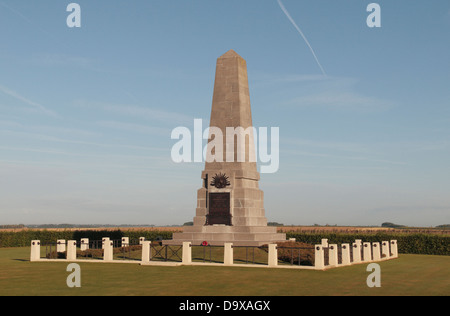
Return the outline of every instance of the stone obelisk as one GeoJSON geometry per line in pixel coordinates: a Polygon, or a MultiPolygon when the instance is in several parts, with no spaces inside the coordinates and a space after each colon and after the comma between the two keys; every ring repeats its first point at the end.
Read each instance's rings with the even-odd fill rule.
{"type": "Polygon", "coordinates": [[[222,245],[227,242],[237,245],[259,246],[265,244],[286,240],[285,234],[277,233],[276,227],[268,227],[265,215],[263,191],[259,189],[260,176],[256,165],[255,150],[246,61],[231,49],[217,60],[215,81],[210,122],[210,135],[207,150],[205,168],[202,173],[203,185],[197,192],[197,208],[193,226],[184,227],[183,233],[175,233],[172,240],[165,243],[178,244],[184,241],[191,241],[193,245],[200,244],[205,241],[211,245],[222,245]]]}

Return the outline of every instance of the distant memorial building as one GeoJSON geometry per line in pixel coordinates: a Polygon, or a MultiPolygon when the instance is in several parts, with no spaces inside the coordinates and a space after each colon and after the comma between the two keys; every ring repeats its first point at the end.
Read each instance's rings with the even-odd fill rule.
{"type": "Polygon", "coordinates": [[[164,244],[180,244],[189,240],[194,245],[200,245],[205,241],[211,245],[222,245],[227,242],[237,246],[259,246],[286,240],[286,234],[277,233],[277,228],[267,226],[267,219],[265,215],[263,191],[259,189],[260,176],[257,170],[255,155],[255,146],[253,138],[252,119],[246,61],[231,49],[217,60],[215,81],[210,124],[209,145],[214,138],[212,134],[212,127],[220,128],[223,136],[223,159],[217,159],[217,150],[212,154],[208,150],[204,169],[202,173],[203,185],[198,191],[196,213],[193,226],[185,226],[182,233],[173,233],[173,240],[166,240],[164,244]],[[236,141],[236,136],[232,137],[234,145],[234,151],[227,150],[227,127],[235,129],[241,127],[245,130],[247,135],[242,142],[236,141]],[[245,152],[245,157],[238,155],[245,152]]]}

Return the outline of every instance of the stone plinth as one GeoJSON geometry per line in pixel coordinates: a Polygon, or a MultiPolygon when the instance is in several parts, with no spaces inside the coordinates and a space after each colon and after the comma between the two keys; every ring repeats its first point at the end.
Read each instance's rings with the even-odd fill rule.
{"type": "Polygon", "coordinates": [[[207,241],[209,245],[219,245],[221,246],[227,243],[231,243],[235,246],[261,246],[267,244],[274,243],[278,241],[286,241],[285,234],[277,233],[276,227],[262,226],[252,226],[254,227],[243,226],[211,225],[213,226],[185,226],[182,233],[173,233],[173,240],[165,240],[163,244],[172,244],[181,245],[183,241],[189,240],[194,245],[200,245],[205,241],[207,241]]]}

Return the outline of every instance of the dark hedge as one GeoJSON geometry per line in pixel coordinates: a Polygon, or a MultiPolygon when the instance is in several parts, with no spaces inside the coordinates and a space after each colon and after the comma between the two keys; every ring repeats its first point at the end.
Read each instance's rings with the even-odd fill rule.
{"type": "Polygon", "coordinates": [[[322,239],[328,239],[328,243],[331,244],[353,243],[356,239],[360,239],[364,242],[378,242],[394,240],[398,240],[398,249],[399,253],[410,254],[446,255],[450,255],[450,236],[446,236],[430,234],[405,234],[397,233],[393,234],[385,233],[357,233],[353,234],[337,233],[307,233],[287,232],[286,234],[287,238],[296,238],[296,241],[312,244],[320,244],[322,239]]]}
{"type": "MultiPolygon", "coordinates": [[[[355,239],[360,239],[364,242],[379,242],[393,240],[397,240],[399,253],[410,254],[450,255],[450,236],[427,234],[378,233],[312,233],[286,232],[287,238],[294,238],[299,242],[311,244],[320,244],[322,239],[327,239],[330,244],[354,243],[355,239]]],[[[59,239],[72,240],[80,241],[81,238],[89,238],[89,240],[100,240],[104,237],[110,237],[111,240],[118,240],[124,237],[129,237],[131,241],[144,237],[148,240],[154,241],[160,239],[166,240],[171,239],[173,232],[167,231],[132,230],[128,231],[117,230],[109,231],[77,230],[76,231],[66,230],[52,231],[54,230],[24,230],[17,232],[4,232],[0,231],[0,247],[24,247],[30,245],[31,240],[40,240],[42,245],[54,243],[59,239]]]]}
{"type": "Polygon", "coordinates": [[[74,231],[68,230],[60,230],[56,231],[52,230],[25,230],[17,232],[4,232],[0,231],[0,247],[21,247],[30,246],[31,240],[40,240],[42,245],[54,243],[59,239],[68,240],[74,240],[79,241],[83,238],[89,238],[90,241],[98,240],[102,240],[103,237],[108,237],[112,240],[119,240],[123,237],[129,237],[131,242],[136,241],[141,237],[145,237],[145,239],[153,241],[161,238],[165,240],[172,239],[173,232],[163,231],[158,231],[134,230],[130,231],[114,230],[113,231],[101,230],[96,231],[92,230],[78,230],[74,231]]]}

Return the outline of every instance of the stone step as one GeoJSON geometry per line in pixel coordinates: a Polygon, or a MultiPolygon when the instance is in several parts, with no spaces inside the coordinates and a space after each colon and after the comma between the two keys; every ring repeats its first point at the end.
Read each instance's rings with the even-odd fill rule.
{"type": "Polygon", "coordinates": [[[271,226],[235,226],[215,225],[210,226],[187,226],[183,227],[183,232],[188,233],[276,233],[278,228],[271,226]]]}
{"type": "Polygon", "coordinates": [[[163,241],[164,244],[175,244],[180,245],[184,242],[189,241],[194,245],[196,244],[200,245],[205,241],[212,245],[222,245],[228,242],[234,245],[261,245],[271,243],[273,242],[286,241],[286,235],[281,233],[174,233],[172,240],[163,241]]]}

